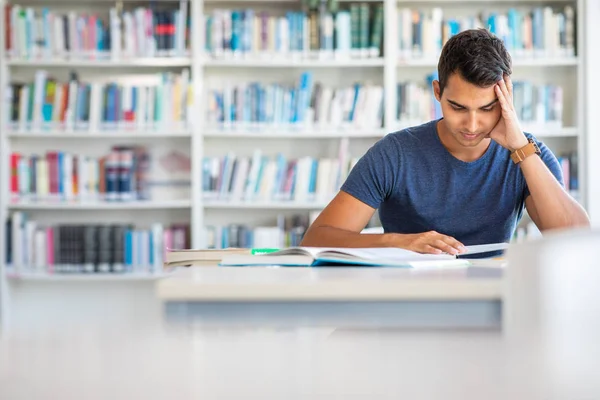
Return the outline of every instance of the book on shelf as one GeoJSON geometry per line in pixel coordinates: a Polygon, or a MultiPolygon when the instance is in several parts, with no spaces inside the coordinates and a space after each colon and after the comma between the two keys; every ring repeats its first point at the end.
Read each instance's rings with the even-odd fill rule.
{"type": "Polygon", "coordinates": [[[418,58],[437,60],[444,45],[450,37],[462,31],[477,28],[485,28],[500,38],[514,59],[539,57],[548,58],[567,58],[576,56],[576,15],[572,4],[557,7],[539,6],[526,9],[510,7],[506,12],[487,9],[458,16],[454,13],[445,17],[443,8],[437,7],[422,9],[399,6],[397,11],[398,47],[399,58],[408,60],[418,58]]]}
{"type": "MultiPolygon", "coordinates": [[[[536,85],[529,81],[513,80],[513,99],[514,107],[520,122],[526,125],[534,126],[560,128],[563,124],[563,87],[556,85],[536,85]]],[[[409,82],[401,82],[397,84],[397,106],[396,117],[398,121],[427,121],[442,118],[440,103],[435,99],[431,85],[433,80],[437,79],[437,73],[432,73],[421,83],[413,81],[409,82]]],[[[529,132],[533,134],[538,132],[529,132]]]]}
{"type": "MultiPolygon", "coordinates": [[[[301,266],[312,267],[331,266],[398,267],[416,268],[431,267],[465,267],[471,265],[467,259],[448,254],[424,254],[400,248],[334,248],[312,247],[292,247],[262,255],[226,254],[219,265],[224,266],[301,266]]],[[[482,245],[467,247],[467,254],[474,255],[507,249],[508,243],[482,245]]]]}
{"type": "Polygon", "coordinates": [[[25,155],[18,152],[10,153],[10,201],[17,202],[24,200],[33,201],[119,201],[123,202],[134,201],[167,200],[189,198],[191,182],[190,177],[190,156],[180,151],[135,145],[118,145],[112,147],[106,156],[92,157],[60,151],[48,151],[44,154],[25,155]]]}
{"type": "Polygon", "coordinates": [[[30,219],[26,213],[14,212],[5,223],[7,249],[5,261],[15,273],[26,272],[69,273],[154,273],[162,271],[166,248],[188,248],[190,244],[190,229],[188,224],[174,224],[167,226],[154,222],[147,228],[136,227],[132,224],[118,223],[92,224],[88,223],[56,224],[47,224],[30,219]]]}
{"type": "Polygon", "coordinates": [[[384,91],[382,86],[369,83],[355,83],[349,86],[335,88],[320,82],[315,82],[311,71],[302,73],[295,85],[285,85],[276,83],[268,84],[257,82],[249,82],[233,84],[226,84],[221,87],[209,89],[207,98],[206,121],[207,126],[232,127],[249,126],[260,124],[264,126],[298,126],[307,129],[322,129],[341,128],[348,129],[381,128],[383,121],[383,103],[384,91]]]}
{"type": "Polygon", "coordinates": [[[84,82],[73,71],[68,82],[60,82],[45,70],[37,70],[34,82],[13,82],[6,87],[4,108],[6,113],[9,131],[25,132],[30,131],[109,131],[113,130],[154,131],[182,130],[190,128],[193,115],[192,103],[193,99],[191,82],[188,69],[184,69],[181,74],[166,72],[151,76],[148,82],[144,84],[128,83],[122,80],[118,82],[109,80],[84,82]]]}
{"type": "Polygon", "coordinates": [[[282,154],[272,157],[265,156],[261,149],[256,149],[252,156],[239,156],[230,151],[224,158],[214,157],[204,157],[202,165],[202,187],[204,199],[208,201],[215,200],[236,202],[241,201],[282,201],[309,202],[322,202],[329,201],[339,189],[350,171],[358,161],[358,158],[351,158],[346,151],[336,157],[318,159],[310,156],[289,159],[282,154]]]}
{"type": "Polygon", "coordinates": [[[337,2],[315,2],[307,4],[306,10],[300,11],[291,10],[277,15],[269,12],[250,9],[216,9],[205,15],[205,51],[208,57],[217,58],[245,59],[273,57],[300,59],[329,59],[374,58],[381,57],[383,52],[383,4],[366,2],[352,3],[343,9],[338,9],[337,2]]]}
{"type": "Polygon", "coordinates": [[[578,153],[575,151],[571,152],[565,152],[557,154],[557,159],[560,165],[562,172],[564,182],[564,186],[565,190],[570,191],[572,195],[577,193],[579,189],[579,172],[578,166],[579,160],[578,153]]]}
{"type": "Polygon", "coordinates": [[[234,223],[226,225],[205,225],[203,234],[206,239],[206,249],[213,249],[242,248],[281,248],[293,246],[299,246],[309,225],[315,220],[319,213],[319,210],[306,213],[289,215],[281,214],[278,215],[273,225],[263,225],[251,227],[247,224],[239,223],[234,223]]]}
{"type": "Polygon", "coordinates": [[[157,8],[153,3],[150,7],[138,7],[128,10],[112,7],[106,13],[94,12],[78,12],[74,10],[66,12],[60,12],[47,7],[36,8],[17,4],[9,4],[5,6],[6,53],[9,58],[35,60],[76,59],[105,60],[117,60],[139,58],[190,56],[190,13],[188,0],[181,0],[178,5],[157,8]]]}

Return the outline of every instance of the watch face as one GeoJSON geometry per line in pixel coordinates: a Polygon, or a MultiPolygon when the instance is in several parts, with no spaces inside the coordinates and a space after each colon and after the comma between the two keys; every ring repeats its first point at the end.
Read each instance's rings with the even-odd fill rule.
{"type": "Polygon", "coordinates": [[[527,140],[533,145],[535,153],[539,155],[541,154],[541,151],[539,147],[536,142],[532,139],[531,138],[527,140]]]}

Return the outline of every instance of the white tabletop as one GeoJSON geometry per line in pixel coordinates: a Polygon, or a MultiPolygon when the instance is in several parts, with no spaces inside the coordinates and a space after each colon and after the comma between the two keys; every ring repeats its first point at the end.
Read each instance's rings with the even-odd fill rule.
{"type": "Polygon", "coordinates": [[[475,275],[470,268],[414,270],[395,268],[299,268],[285,267],[280,268],[252,267],[194,267],[177,270],[170,276],[157,282],[157,293],[160,300],[167,301],[344,301],[429,300],[501,300],[502,281],[497,271],[479,270],[475,275]]]}

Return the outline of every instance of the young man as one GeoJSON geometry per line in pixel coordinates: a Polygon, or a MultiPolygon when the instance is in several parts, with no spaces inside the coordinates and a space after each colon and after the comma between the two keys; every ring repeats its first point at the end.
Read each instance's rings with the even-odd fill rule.
{"type": "Polygon", "coordinates": [[[467,245],[506,242],[510,240],[525,207],[540,231],[577,226],[589,226],[590,222],[585,211],[565,190],[560,166],[554,154],[543,144],[521,130],[513,105],[511,75],[511,59],[501,40],[485,30],[468,30],[454,36],[444,46],[438,65],[439,81],[433,81],[434,96],[441,104],[443,118],[387,135],[368,150],[353,169],[337,195],[315,221],[305,234],[302,245],[320,247],[398,247],[424,253],[438,253],[463,254],[467,245]],[[360,234],[377,209],[385,234],[360,234]]]}

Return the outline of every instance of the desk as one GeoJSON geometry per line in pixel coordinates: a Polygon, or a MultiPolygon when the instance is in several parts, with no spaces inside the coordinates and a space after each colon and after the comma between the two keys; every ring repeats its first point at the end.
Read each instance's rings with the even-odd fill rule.
{"type": "Polygon", "coordinates": [[[498,269],[478,268],[412,270],[395,268],[291,268],[239,267],[196,267],[177,271],[170,277],[157,282],[157,296],[164,305],[164,312],[168,322],[223,326],[331,327],[416,328],[499,328],[501,324],[501,274],[498,269]]]}

